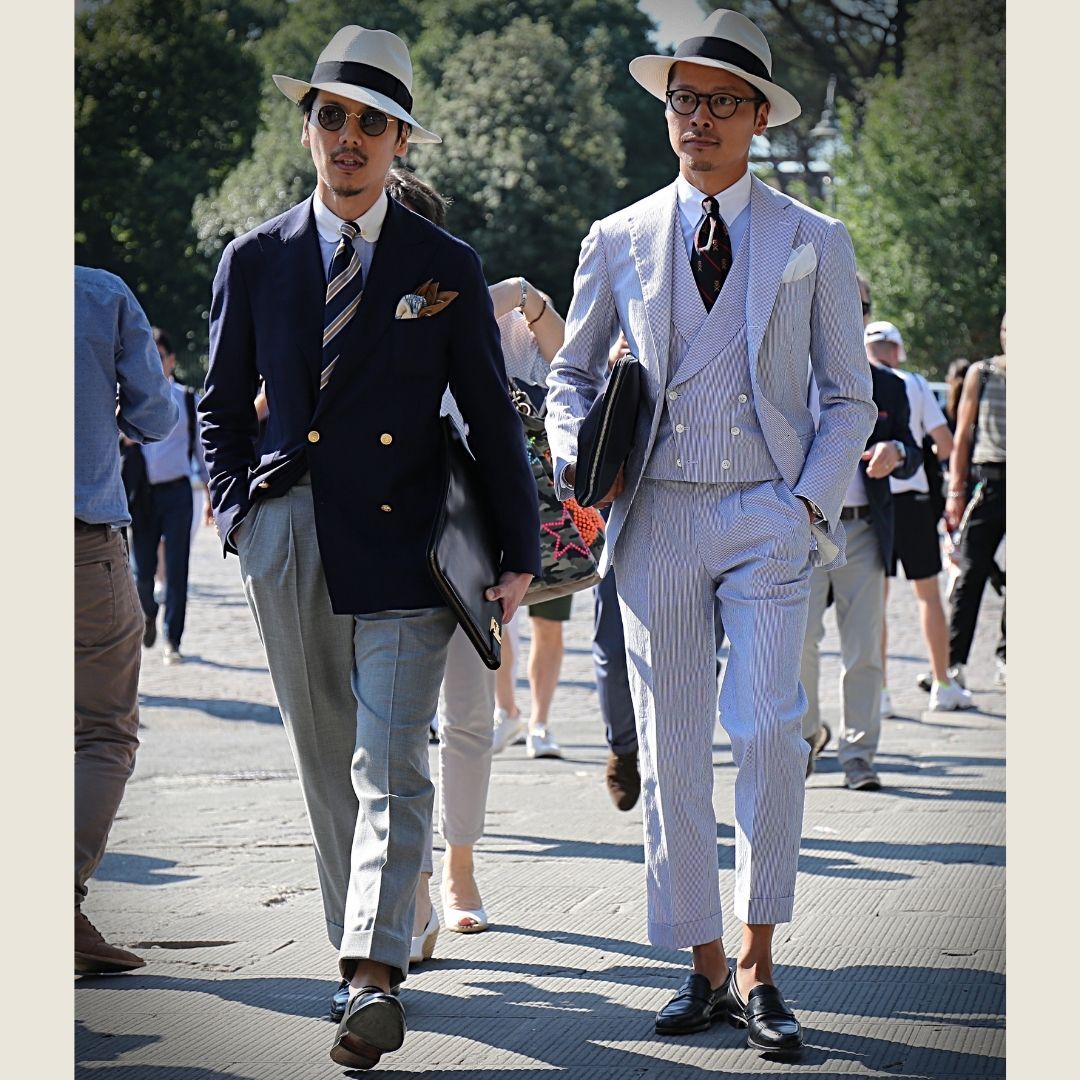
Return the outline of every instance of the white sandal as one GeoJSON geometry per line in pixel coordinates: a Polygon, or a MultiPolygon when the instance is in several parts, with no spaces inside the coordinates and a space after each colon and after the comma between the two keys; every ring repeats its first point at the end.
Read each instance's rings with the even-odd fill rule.
{"type": "Polygon", "coordinates": [[[451,906],[445,889],[441,887],[440,892],[448,931],[460,933],[477,933],[490,928],[487,913],[483,907],[476,909],[464,909],[451,906]]]}
{"type": "Polygon", "coordinates": [[[440,929],[440,922],[436,908],[432,903],[428,921],[421,934],[412,937],[410,955],[409,960],[410,964],[418,964],[431,958],[440,929]]]}

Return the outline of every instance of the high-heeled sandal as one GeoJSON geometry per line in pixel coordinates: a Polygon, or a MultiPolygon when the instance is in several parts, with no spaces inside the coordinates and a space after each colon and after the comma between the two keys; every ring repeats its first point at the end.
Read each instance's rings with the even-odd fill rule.
{"type": "Polygon", "coordinates": [[[437,910],[432,903],[428,921],[420,935],[412,936],[409,964],[418,964],[431,958],[440,929],[440,922],[437,910]]]}
{"type": "Polygon", "coordinates": [[[477,933],[489,928],[489,922],[487,914],[484,908],[470,909],[458,908],[451,905],[445,888],[440,889],[444,915],[448,931],[459,933],[477,933]]]}

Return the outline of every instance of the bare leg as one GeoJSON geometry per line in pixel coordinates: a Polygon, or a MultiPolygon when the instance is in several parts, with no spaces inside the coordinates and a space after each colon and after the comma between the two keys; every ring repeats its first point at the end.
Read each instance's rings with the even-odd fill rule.
{"type": "Polygon", "coordinates": [[[390,969],[388,965],[368,959],[357,959],[355,963],[355,967],[350,982],[350,994],[355,993],[364,987],[371,986],[377,987],[388,994],[390,987],[390,969]]]}
{"type": "MultiPolygon", "coordinates": [[[[448,845],[443,868],[444,880],[443,887],[445,895],[453,908],[475,910],[482,907],[482,900],[474,877],[473,845],[448,845]]],[[[462,924],[469,925],[476,920],[465,919],[462,924]]]]}
{"type": "Polygon", "coordinates": [[[692,963],[693,971],[709,979],[710,985],[714,990],[719,988],[727,977],[729,968],[722,940],[718,939],[711,942],[694,946],[692,950],[692,963]]]}
{"type": "Polygon", "coordinates": [[[772,944],[774,932],[774,924],[744,924],[742,945],[736,965],[736,977],[740,995],[743,1001],[754,987],[761,984],[775,985],[772,956],[772,944]]]}
{"type": "Polygon", "coordinates": [[[928,650],[934,679],[940,683],[948,682],[948,627],[941,599],[937,575],[929,578],[919,579],[912,582],[916,597],[919,604],[921,628],[928,650]]]}
{"type": "Polygon", "coordinates": [[[563,635],[562,622],[534,616],[531,620],[532,632],[532,641],[529,660],[529,677],[532,699],[532,709],[529,721],[530,732],[547,727],[551,705],[558,682],[563,655],[563,635]]]}

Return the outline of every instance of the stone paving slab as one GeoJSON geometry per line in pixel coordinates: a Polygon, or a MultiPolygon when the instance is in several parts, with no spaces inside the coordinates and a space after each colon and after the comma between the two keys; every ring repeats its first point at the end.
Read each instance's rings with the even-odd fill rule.
{"type": "MultiPolygon", "coordinates": [[[[899,581],[890,594],[890,681],[897,717],[886,721],[879,762],[885,788],[881,793],[849,792],[828,749],[808,785],[795,922],[777,928],[778,979],[806,1027],[807,1048],[800,1064],[771,1062],[745,1049],[745,1035],[724,1025],[678,1041],[654,1035],[651,1017],[684,977],[687,955],[646,943],[640,809],[617,814],[602,787],[606,755],[589,653],[591,596],[576,599],[552,723],[566,754],[562,761],[530,761],[521,747],[510,747],[494,762],[486,834],[476,848],[477,873],[494,926],[483,935],[440,935],[433,960],[413,970],[404,990],[411,1035],[377,1071],[473,1077],[685,1078],[713,1072],[737,1076],[968,1078],[1004,1076],[1005,693],[993,683],[993,648],[1001,601],[987,594],[968,677],[980,709],[966,714],[930,714],[913,677],[926,666],[912,591],[899,581]]],[[[127,976],[76,979],[75,1077],[114,1080],[305,1080],[346,1075],[327,1058],[334,1028],[324,1014],[336,977],[335,955],[325,938],[310,833],[260,645],[241,593],[235,560],[222,561],[211,533],[200,533],[194,549],[185,666],[164,668],[158,649],[146,651],[141,686],[143,746],[86,909],[108,938],[140,950],[148,967],[127,976]]],[[[718,857],[729,954],[737,951],[740,928],[730,914],[734,857],[733,768],[726,734],[717,726],[713,753],[718,857]]],[[[839,645],[830,616],[822,657],[822,715],[836,732],[839,645]]],[[[528,709],[521,664],[518,700],[528,709]]]]}

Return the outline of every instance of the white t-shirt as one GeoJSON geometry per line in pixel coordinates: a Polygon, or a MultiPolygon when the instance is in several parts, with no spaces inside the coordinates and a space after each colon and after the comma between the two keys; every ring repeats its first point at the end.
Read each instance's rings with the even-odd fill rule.
{"type": "MultiPolygon", "coordinates": [[[[901,369],[892,369],[894,373],[903,379],[908,398],[910,411],[910,429],[915,442],[920,445],[928,432],[947,423],[946,419],[927,380],[919,374],[901,369]]],[[[894,495],[909,492],[928,493],[929,487],[924,469],[920,467],[913,476],[907,479],[890,478],[890,488],[894,495]]]]}

